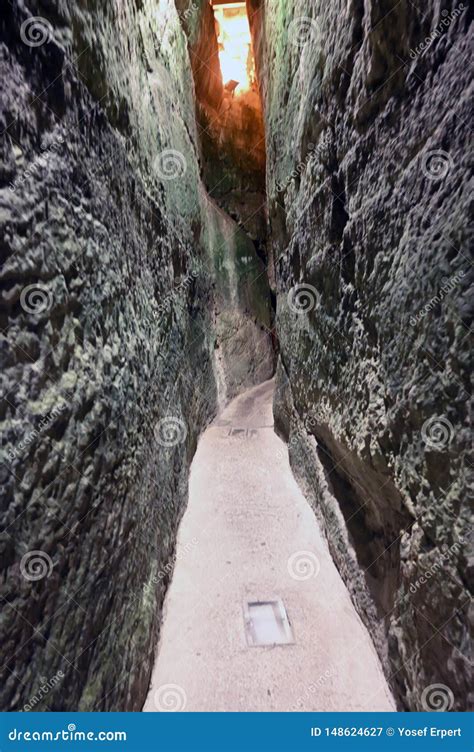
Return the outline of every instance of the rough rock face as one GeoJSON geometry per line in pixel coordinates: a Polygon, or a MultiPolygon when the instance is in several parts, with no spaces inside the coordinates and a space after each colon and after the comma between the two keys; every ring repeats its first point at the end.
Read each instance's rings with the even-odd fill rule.
{"type": "Polygon", "coordinates": [[[202,224],[206,234],[203,241],[210,254],[214,283],[214,294],[216,375],[220,407],[244,389],[270,379],[274,372],[274,354],[270,332],[272,317],[268,279],[264,265],[257,255],[253,241],[214,202],[209,196],[205,196],[209,221],[202,224]]]}
{"type": "Polygon", "coordinates": [[[200,137],[203,160],[203,179],[209,194],[209,203],[214,205],[215,221],[208,224],[213,230],[213,238],[208,246],[215,249],[213,256],[214,275],[216,279],[216,324],[219,370],[222,374],[219,392],[223,402],[237,395],[241,389],[271,378],[275,368],[275,360],[271,337],[274,317],[267,271],[267,222],[265,188],[265,160],[261,153],[264,138],[260,134],[263,127],[259,95],[255,92],[248,92],[235,99],[225,97],[220,113],[199,106],[200,137]]]}
{"type": "Polygon", "coordinates": [[[253,280],[261,271],[256,253],[236,237],[228,259],[222,245],[237,226],[211,205],[201,182],[193,82],[182,20],[172,2],[68,3],[13,2],[2,6],[0,49],[1,152],[0,169],[2,379],[1,548],[1,656],[0,705],[1,709],[70,710],[139,710],[146,693],[158,634],[161,605],[172,568],[175,536],[187,491],[187,472],[200,430],[217,410],[218,387],[231,392],[259,377],[250,361],[226,382],[230,368],[215,359],[217,313],[245,317],[252,340],[243,357],[253,357],[260,340],[268,361],[269,339],[261,334],[268,321],[267,287],[253,280]],[[231,285],[243,263],[248,266],[236,289],[231,285]]]}
{"type": "Polygon", "coordinates": [[[260,95],[255,91],[248,91],[235,98],[226,95],[218,111],[200,106],[199,112],[202,131],[204,178],[210,194],[245,230],[256,245],[262,257],[266,258],[265,242],[267,230],[265,183],[265,145],[260,95]]]}
{"type": "Polygon", "coordinates": [[[466,561],[468,525],[466,462],[469,445],[468,414],[468,167],[467,124],[469,120],[467,66],[470,14],[467,4],[425,2],[420,11],[410,2],[289,0],[285,2],[248,0],[264,104],[271,241],[276,266],[277,328],[281,352],[275,408],[278,428],[289,442],[293,468],[322,521],[334,558],[372,635],[402,708],[429,710],[433,684],[441,684],[447,707],[464,709],[468,703],[468,599],[472,573],[466,561]]]}
{"type": "Polygon", "coordinates": [[[195,84],[198,122],[203,170],[203,178],[209,193],[217,203],[243,227],[256,246],[262,259],[266,258],[265,240],[267,229],[265,185],[265,138],[260,95],[255,85],[235,98],[224,89],[219,61],[214,14],[207,0],[202,0],[203,4],[201,15],[185,10],[186,1],[179,0],[178,5],[183,6],[181,15],[183,26],[188,36],[191,62],[195,84]]]}
{"type": "Polygon", "coordinates": [[[220,68],[214,15],[211,6],[204,1],[197,4],[176,3],[180,10],[180,19],[187,36],[196,96],[196,114],[202,177],[208,193],[204,197],[211,216],[203,226],[211,230],[203,244],[210,250],[215,286],[216,343],[217,378],[221,405],[243,389],[273,376],[275,361],[271,335],[273,316],[268,276],[265,268],[267,227],[265,185],[265,143],[261,101],[258,90],[250,90],[234,98],[224,90],[220,68]]]}

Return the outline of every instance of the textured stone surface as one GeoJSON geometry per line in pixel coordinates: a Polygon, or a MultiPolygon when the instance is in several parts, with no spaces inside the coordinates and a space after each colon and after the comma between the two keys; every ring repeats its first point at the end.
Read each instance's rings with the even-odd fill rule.
{"type": "Polygon", "coordinates": [[[265,187],[265,140],[260,96],[255,87],[234,97],[224,90],[220,68],[214,16],[210,4],[187,4],[179,1],[180,18],[187,35],[196,96],[196,108],[203,181],[207,190],[205,201],[209,218],[203,225],[209,232],[203,243],[210,253],[210,264],[215,282],[216,348],[216,374],[221,405],[238,394],[242,389],[270,378],[274,374],[275,361],[272,338],[273,314],[268,277],[264,263],[267,257],[266,242],[267,225],[265,187]]]}
{"type": "MultiPolygon", "coordinates": [[[[203,178],[209,193],[218,204],[243,227],[255,245],[261,258],[266,261],[266,233],[267,229],[265,183],[265,136],[260,95],[255,81],[249,89],[233,97],[224,89],[220,70],[214,17],[210,6],[206,1],[200,15],[188,13],[183,6],[181,18],[189,40],[190,56],[195,84],[203,173],[203,178]]],[[[184,6],[184,2],[180,0],[179,5],[184,6]]]]}
{"type": "Polygon", "coordinates": [[[211,198],[206,197],[208,220],[202,227],[207,231],[203,241],[210,257],[209,262],[213,269],[214,291],[216,377],[218,386],[220,406],[247,387],[269,379],[274,374],[274,354],[270,332],[272,317],[268,279],[264,264],[257,255],[254,244],[245,231],[239,228],[229,216],[217,206],[211,198]]]}
{"type": "Polygon", "coordinates": [[[421,10],[410,2],[289,0],[285,2],[249,0],[265,114],[271,243],[276,263],[277,327],[281,351],[275,406],[278,429],[289,442],[292,466],[323,523],[333,555],[372,634],[402,708],[427,709],[426,687],[440,682],[451,707],[462,710],[469,704],[468,637],[468,599],[472,573],[466,560],[468,532],[467,457],[469,446],[468,413],[468,191],[469,183],[467,125],[470,118],[468,99],[469,10],[449,2],[441,14],[439,2],[425,2],[421,10]],[[419,55],[418,46],[439,27],[430,45],[419,55]]]}
{"type": "MultiPolygon", "coordinates": [[[[198,435],[223,401],[272,373],[272,353],[267,329],[272,326],[268,284],[253,242],[262,232],[260,171],[245,183],[238,140],[249,130],[244,117],[221,153],[204,138],[200,106],[220,107],[219,79],[207,0],[41,2],[13,0],[3,4],[0,25],[1,426],[2,438],[1,530],[0,705],[1,709],[138,710],[147,692],[163,599],[172,569],[175,537],[187,494],[187,473],[198,435]],[[247,229],[244,233],[205,192],[224,174],[230,181],[212,195],[247,229]],[[205,50],[208,55],[201,78],[196,75],[205,50]],[[31,15],[48,19],[32,30],[31,15]]],[[[278,301],[280,356],[275,406],[278,431],[288,440],[293,469],[317,513],[337,565],[371,634],[402,708],[426,709],[426,688],[441,683],[454,710],[467,707],[467,599],[473,571],[466,561],[468,425],[467,421],[468,227],[467,68],[469,12],[428,0],[421,11],[408,1],[249,0],[265,114],[270,225],[269,268],[278,301]],[[310,285],[307,299],[289,293],[296,284],[310,285]],[[422,55],[418,45],[440,28],[422,55]]]]}
{"type": "MultiPolygon", "coordinates": [[[[2,6],[0,50],[1,152],[0,165],[2,379],[1,604],[1,709],[139,710],[146,694],[177,528],[187,494],[187,472],[199,432],[217,410],[219,376],[224,394],[252,382],[253,364],[226,385],[225,355],[220,375],[215,355],[218,312],[245,319],[254,344],[243,353],[252,355],[268,316],[260,285],[245,277],[230,300],[224,296],[225,276],[215,274],[235,223],[217,216],[201,184],[193,81],[182,23],[173,2],[69,3],[13,2],[2,6]],[[35,31],[46,36],[41,45],[28,25],[31,15],[46,18],[35,31]],[[31,560],[22,558],[30,551],[41,551],[31,560]]],[[[261,270],[255,253],[245,252],[245,235],[224,265],[232,278],[245,255],[257,278],[261,270]]]]}

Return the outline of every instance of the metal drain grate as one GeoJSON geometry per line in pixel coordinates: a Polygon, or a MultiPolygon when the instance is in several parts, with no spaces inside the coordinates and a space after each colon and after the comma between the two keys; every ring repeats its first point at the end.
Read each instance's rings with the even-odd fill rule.
{"type": "Polygon", "coordinates": [[[294,643],[293,634],[283,602],[279,599],[272,601],[260,601],[248,602],[244,604],[244,618],[246,638],[249,646],[281,645],[294,643]]]}
{"type": "Polygon", "coordinates": [[[231,428],[226,436],[233,437],[237,437],[242,439],[251,438],[255,438],[258,432],[257,429],[247,428],[231,428]]]}

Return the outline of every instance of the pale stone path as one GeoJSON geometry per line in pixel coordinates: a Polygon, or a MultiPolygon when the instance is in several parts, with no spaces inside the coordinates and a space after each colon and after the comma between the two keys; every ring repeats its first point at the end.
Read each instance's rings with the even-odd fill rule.
{"type": "Polygon", "coordinates": [[[271,407],[273,383],[268,382],[246,392],[232,402],[202,436],[191,468],[189,504],[180,527],[177,551],[178,559],[167,598],[161,637],[149,694],[143,710],[230,711],[383,711],[395,709],[374,648],[330,556],[313,513],[291,474],[286,446],[274,433],[271,407]],[[243,602],[283,599],[294,634],[294,644],[248,648],[244,629],[243,602]]]}

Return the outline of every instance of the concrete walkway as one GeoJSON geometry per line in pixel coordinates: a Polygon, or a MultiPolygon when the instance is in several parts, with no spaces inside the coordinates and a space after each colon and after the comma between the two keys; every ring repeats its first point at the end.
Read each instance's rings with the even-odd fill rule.
{"type": "Polygon", "coordinates": [[[180,527],[177,552],[178,559],[167,597],[160,644],[145,711],[365,711],[383,711],[395,709],[374,649],[330,556],[313,513],[292,476],[285,444],[274,433],[271,407],[273,383],[268,382],[250,390],[233,401],[202,436],[191,468],[189,504],[180,527]],[[284,602],[294,637],[292,645],[248,646],[244,618],[245,603],[278,600],[284,602]]]}

